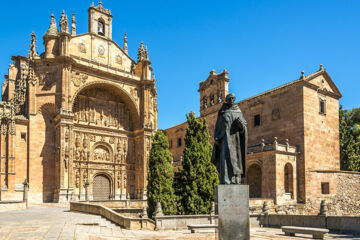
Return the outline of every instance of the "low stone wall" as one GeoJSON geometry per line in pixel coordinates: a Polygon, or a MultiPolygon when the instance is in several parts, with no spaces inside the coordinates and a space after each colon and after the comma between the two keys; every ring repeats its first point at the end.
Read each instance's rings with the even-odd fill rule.
{"type": "Polygon", "coordinates": [[[332,178],[337,179],[336,190],[335,192],[326,195],[322,195],[321,198],[308,198],[305,205],[304,210],[304,214],[318,214],[321,200],[326,200],[326,205],[328,209],[328,214],[334,216],[360,216],[360,172],[338,171],[317,171],[316,174],[318,175],[325,176],[328,178],[332,178]]]}
{"type": "Polygon", "coordinates": [[[0,212],[2,212],[14,210],[26,209],[26,203],[22,201],[0,201],[0,212]]]}
{"type": "Polygon", "coordinates": [[[91,203],[89,204],[101,205],[110,208],[143,208],[147,207],[147,200],[110,200],[106,201],[81,201],[79,202],[91,203]]]}
{"type": "Polygon", "coordinates": [[[155,219],[156,229],[167,230],[172,230],[187,229],[187,225],[194,224],[217,224],[217,216],[215,215],[168,215],[170,216],[165,216],[155,217],[155,219]]]}
{"type": "Polygon", "coordinates": [[[326,228],[331,231],[338,232],[356,234],[360,234],[360,217],[352,216],[354,217],[340,216],[327,216],[305,215],[281,215],[269,214],[267,215],[259,215],[257,219],[258,219],[260,225],[267,227],[295,226],[303,227],[326,228]]]}
{"type": "Polygon", "coordinates": [[[143,229],[154,230],[156,224],[151,219],[145,218],[134,218],[123,216],[109,208],[104,206],[91,203],[83,202],[70,202],[70,211],[75,211],[88,213],[93,214],[100,215],[124,228],[129,229],[136,230],[143,229]]]}

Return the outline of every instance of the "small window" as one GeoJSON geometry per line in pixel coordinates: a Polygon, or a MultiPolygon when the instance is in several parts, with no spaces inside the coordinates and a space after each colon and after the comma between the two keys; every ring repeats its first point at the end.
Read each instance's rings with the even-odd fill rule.
{"type": "Polygon", "coordinates": [[[330,194],[329,187],[329,182],[322,182],[321,185],[321,190],[322,194],[330,194]]]}
{"type": "Polygon", "coordinates": [[[180,138],[178,138],[178,146],[179,148],[182,144],[182,139],[180,138]]]}
{"type": "Polygon", "coordinates": [[[261,124],[261,119],[260,114],[258,114],[254,116],[254,126],[260,126],[261,124]]]}
{"type": "Polygon", "coordinates": [[[98,23],[98,34],[104,36],[105,36],[105,25],[103,21],[101,20],[99,20],[98,23]]]}
{"type": "Polygon", "coordinates": [[[326,114],[326,101],[324,100],[320,100],[319,107],[319,113],[322,114],[326,114]]]}
{"type": "Polygon", "coordinates": [[[21,139],[25,141],[26,141],[26,133],[21,133],[21,139]]]}

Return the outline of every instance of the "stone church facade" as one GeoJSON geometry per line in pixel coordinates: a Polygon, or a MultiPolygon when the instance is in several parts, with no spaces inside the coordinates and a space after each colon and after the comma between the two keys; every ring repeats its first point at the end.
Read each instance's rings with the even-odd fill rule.
{"type": "MultiPolygon", "coordinates": [[[[241,101],[237,102],[248,124],[249,144],[247,159],[247,173],[250,190],[250,196],[256,203],[256,199],[273,201],[277,205],[287,205],[310,202],[314,203],[311,207],[318,209],[320,200],[327,200],[333,202],[344,198],[340,195],[347,189],[352,192],[346,185],[350,182],[355,183],[360,187],[360,177],[357,173],[340,171],[339,134],[339,101],[341,94],[326,70],[321,65],[319,70],[309,75],[302,73],[299,79],[241,101]]],[[[228,93],[229,75],[226,70],[218,74],[213,69],[206,80],[201,82],[199,86],[200,100],[200,119],[205,119],[208,125],[211,144],[213,144],[213,136],[217,113],[228,93]]],[[[170,147],[174,160],[175,169],[181,165],[187,123],[185,122],[165,130],[164,131],[168,138],[170,147]]],[[[356,193],[347,197],[350,208],[359,210],[360,195],[356,193]]],[[[345,212],[343,214],[348,214],[352,211],[345,212]]]]}
{"type": "Polygon", "coordinates": [[[96,200],[121,199],[143,199],[146,195],[148,161],[152,132],[157,129],[157,94],[151,65],[146,47],[141,42],[136,62],[128,54],[127,39],[125,34],[123,48],[112,40],[112,14],[99,3],[98,7],[93,5],[88,10],[89,29],[87,33],[77,34],[75,14],[69,24],[67,15],[63,12],[58,25],[52,14],[49,28],[43,37],[45,52],[39,55],[36,50],[35,34],[31,34],[31,43],[28,57],[14,56],[2,88],[2,101],[0,105],[1,136],[0,161],[0,188],[1,200],[22,199],[23,183],[25,179],[29,182],[29,197],[31,201],[57,202],[85,199],[85,187],[88,183],[88,198],[96,200]]]}

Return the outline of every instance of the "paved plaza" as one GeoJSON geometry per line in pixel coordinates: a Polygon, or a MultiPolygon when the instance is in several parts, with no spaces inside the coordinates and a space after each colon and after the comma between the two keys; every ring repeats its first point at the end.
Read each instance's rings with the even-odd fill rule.
{"type": "MultiPolygon", "coordinates": [[[[42,239],[71,240],[123,240],[127,239],[152,240],[200,240],[215,239],[215,233],[201,233],[191,234],[189,230],[175,231],[159,231],[137,230],[127,230],[119,227],[99,216],[80,213],[70,212],[68,205],[50,204],[43,204],[39,205],[32,205],[28,209],[3,212],[0,213],[0,240],[38,240],[42,239]]],[[[311,239],[309,235],[302,235],[299,237],[285,237],[280,229],[260,228],[251,228],[251,239],[311,239]]],[[[329,234],[326,239],[360,239],[360,236],[329,234]]]]}

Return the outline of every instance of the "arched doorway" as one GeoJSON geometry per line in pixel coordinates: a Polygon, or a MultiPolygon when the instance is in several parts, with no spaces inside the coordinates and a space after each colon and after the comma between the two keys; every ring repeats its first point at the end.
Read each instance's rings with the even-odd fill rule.
{"type": "Polygon", "coordinates": [[[291,198],[293,198],[293,168],[291,164],[289,163],[288,162],[285,166],[284,171],[284,183],[285,193],[291,194],[291,198]]]}
{"type": "Polygon", "coordinates": [[[103,174],[102,174],[95,176],[95,177],[93,181],[93,200],[98,201],[109,200],[110,198],[111,193],[110,182],[109,178],[105,175],[103,174]]]}
{"type": "Polygon", "coordinates": [[[257,164],[252,164],[248,169],[247,177],[248,175],[249,192],[250,198],[261,198],[262,188],[262,174],[261,167],[257,164]]]}

